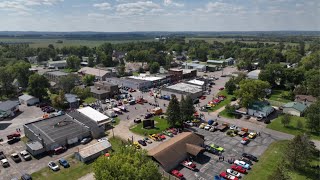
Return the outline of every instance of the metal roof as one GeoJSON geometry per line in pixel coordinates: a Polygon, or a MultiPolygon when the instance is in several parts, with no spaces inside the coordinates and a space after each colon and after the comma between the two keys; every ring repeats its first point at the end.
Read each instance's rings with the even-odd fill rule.
{"type": "Polygon", "coordinates": [[[177,83],[179,84],[175,84],[167,87],[164,89],[174,90],[182,92],[191,93],[197,93],[202,91],[201,87],[198,87],[200,86],[184,83],[177,83]]]}
{"type": "Polygon", "coordinates": [[[5,111],[7,111],[19,105],[18,101],[14,101],[9,100],[5,101],[1,103],[0,104],[0,110],[5,111]]]}
{"type": "Polygon", "coordinates": [[[36,97],[26,94],[21,95],[23,96],[19,96],[19,100],[20,99],[24,101],[26,101],[36,98],[36,97]]]}
{"type": "Polygon", "coordinates": [[[78,152],[79,154],[82,158],[86,158],[101,152],[106,150],[111,149],[112,146],[109,141],[105,140],[105,141],[98,142],[89,146],[86,147],[82,149],[78,152]]]}
{"type": "Polygon", "coordinates": [[[88,117],[92,120],[98,123],[104,122],[105,121],[109,119],[109,117],[92,108],[88,106],[89,107],[85,107],[83,108],[77,109],[77,111],[88,117]]]}
{"type": "Polygon", "coordinates": [[[297,102],[290,102],[286,104],[282,107],[285,108],[291,108],[295,109],[300,112],[304,112],[307,107],[307,106],[301,103],[297,102]]]}

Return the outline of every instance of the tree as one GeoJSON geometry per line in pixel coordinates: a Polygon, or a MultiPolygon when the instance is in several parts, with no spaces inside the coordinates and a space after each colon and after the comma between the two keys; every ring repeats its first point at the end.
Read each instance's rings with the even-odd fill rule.
{"type": "Polygon", "coordinates": [[[291,179],[290,176],[289,176],[287,171],[288,171],[285,166],[284,167],[285,162],[281,162],[279,166],[277,166],[275,171],[273,171],[271,175],[270,175],[268,179],[277,180],[289,180],[291,179]]]}
{"type": "Polygon", "coordinates": [[[30,63],[24,62],[25,61],[20,61],[12,65],[10,69],[11,69],[15,77],[18,81],[20,87],[26,88],[28,85],[28,81],[29,77],[31,74],[30,70],[29,70],[31,67],[30,63]]]}
{"type": "Polygon", "coordinates": [[[65,92],[68,93],[73,89],[75,85],[78,80],[78,76],[73,74],[69,74],[69,75],[61,77],[58,82],[58,86],[65,92]]]}
{"type": "Polygon", "coordinates": [[[154,74],[159,72],[160,66],[158,62],[153,62],[150,67],[150,74],[154,74]]]}
{"type": "Polygon", "coordinates": [[[6,67],[0,67],[0,83],[1,95],[3,95],[7,97],[10,97],[14,95],[15,89],[12,83],[14,81],[14,77],[13,73],[11,73],[10,69],[6,67]]]}
{"type": "Polygon", "coordinates": [[[49,81],[43,76],[38,74],[34,74],[29,77],[28,86],[27,90],[29,94],[38,98],[41,100],[46,96],[47,96],[47,88],[51,87],[49,81]]]}
{"type": "Polygon", "coordinates": [[[53,96],[51,100],[53,107],[57,108],[58,109],[65,109],[66,107],[65,103],[66,99],[65,98],[65,94],[63,90],[60,90],[58,95],[53,96]]]}
{"type": "Polygon", "coordinates": [[[320,80],[320,73],[319,69],[313,69],[305,73],[306,81],[305,81],[307,89],[307,93],[311,95],[316,97],[320,96],[320,88],[319,84],[320,80]]]}
{"type": "Polygon", "coordinates": [[[88,66],[90,67],[94,67],[95,63],[94,65],[94,57],[90,56],[88,59],[88,66]]]}
{"type": "Polygon", "coordinates": [[[239,85],[239,89],[235,91],[236,96],[240,99],[240,105],[244,107],[248,107],[249,105],[255,101],[260,100],[266,96],[266,89],[270,87],[269,83],[264,81],[258,80],[242,80],[239,85]]]}
{"type": "Polygon", "coordinates": [[[188,95],[185,100],[183,96],[182,97],[180,103],[181,122],[180,123],[182,126],[183,122],[187,121],[192,120],[194,112],[195,112],[195,109],[193,105],[193,101],[191,97],[188,95]]]}
{"type": "Polygon", "coordinates": [[[71,91],[71,93],[75,94],[81,99],[85,99],[91,96],[91,92],[90,87],[83,88],[81,87],[74,87],[71,91]]]}
{"type": "Polygon", "coordinates": [[[296,123],[296,128],[299,129],[303,129],[304,127],[304,125],[300,119],[298,119],[296,123]]]}
{"type": "Polygon", "coordinates": [[[180,107],[179,102],[176,96],[174,95],[172,95],[171,99],[168,106],[166,113],[167,115],[168,124],[171,126],[179,126],[180,118],[181,120],[180,107]]]}
{"type": "Polygon", "coordinates": [[[108,67],[112,67],[113,65],[112,56],[108,54],[106,55],[103,53],[102,52],[103,56],[101,58],[101,64],[102,62],[103,66],[108,67]]]}
{"type": "Polygon", "coordinates": [[[259,79],[265,81],[269,82],[272,87],[275,87],[279,85],[283,85],[284,77],[284,69],[282,65],[278,64],[267,64],[265,67],[265,69],[261,71],[259,75],[259,79]]]}
{"type": "Polygon", "coordinates": [[[81,61],[80,58],[79,58],[76,56],[73,55],[67,58],[67,64],[68,68],[75,70],[79,69],[81,61]]]}
{"type": "Polygon", "coordinates": [[[120,64],[117,68],[118,75],[120,76],[124,76],[125,74],[125,65],[120,64]]]}
{"type": "Polygon", "coordinates": [[[149,158],[146,152],[142,150],[138,151],[132,147],[122,147],[117,151],[111,154],[111,156],[109,157],[102,156],[95,161],[93,166],[95,179],[100,180],[107,180],[105,179],[112,180],[122,179],[139,180],[161,180],[162,178],[161,174],[159,173],[157,165],[149,158]]]}
{"type": "Polygon", "coordinates": [[[236,109],[237,108],[233,105],[228,104],[225,108],[225,109],[228,114],[232,114],[235,113],[236,109]]]}
{"type": "Polygon", "coordinates": [[[319,132],[320,130],[320,102],[318,99],[315,103],[310,105],[307,109],[305,113],[306,115],[306,126],[310,131],[315,132],[319,132]]]}
{"type": "Polygon", "coordinates": [[[312,158],[313,157],[312,154],[315,150],[315,148],[311,145],[309,137],[305,134],[295,136],[288,144],[285,151],[285,160],[289,163],[289,167],[293,168],[295,170],[302,168],[308,165],[308,164],[312,158]]]}
{"type": "Polygon", "coordinates": [[[287,114],[286,114],[282,116],[281,119],[281,123],[286,127],[290,124],[291,120],[291,116],[287,114]]]}
{"type": "Polygon", "coordinates": [[[236,89],[237,87],[236,86],[235,79],[234,78],[230,78],[229,81],[226,82],[225,87],[226,90],[228,94],[233,94],[233,93],[236,89]]]}
{"type": "Polygon", "coordinates": [[[83,83],[87,86],[89,86],[93,85],[94,79],[95,81],[95,76],[94,75],[90,75],[89,74],[85,75],[82,79],[83,83]]]}

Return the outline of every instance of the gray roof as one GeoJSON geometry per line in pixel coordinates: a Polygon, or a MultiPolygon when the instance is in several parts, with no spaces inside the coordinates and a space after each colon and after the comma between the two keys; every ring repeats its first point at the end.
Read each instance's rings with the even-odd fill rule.
{"type": "Polygon", "coordinates": [[[26,101],[36,98],[36,97],[26,94],[21,95],[23,96],[19,96],[19,100],[22,99],[20,100],[26,101]]]}
{"type": "Polygon", "coordinates": [[[67,76],[69,73],[64,72],[60,71],[48,71],[50,72],[46,72],[46,74],[50,74],[56,76],[67,76]]]}
{"type": "Polygon", "coordinates": [[[86,147],[80,150],[79,153],[82,158],[86,158],[106,150],[111,149],[112,146],[111,145],[109,141],[105,140],[105,141],[98,142],[89,146],[86,147]]]}
{"type": "Polygon", "coordinates": [[[297,102],[290,102],[286,104],[282,107],[285,108],[291,108],[295,109],[300,112],[304,112],[307,107],[307,106],[301,103],[297,102]]]}
{"type": "Polygon", "coordinates": [[[109,92],[103,89],[98,89],[94,86],[90,86],[90,92],[96,94],[105,94],[109,92]]]}
{"type": "Polygon", "coordinates": [[[14,101],[8,100],[7,101],[0,103],[0,110],[5,111],[7,111],[19,105],[18,101],[14,101]]]}
{"type": "Polygon", "coordinates": [[[66,101],[70,103],[78,102],[78,96],[74,94],[65,94],[66,101]]]}
{"type": "Polygon", "coordinates": [[[257,77],[258,77],[261,71],[262,70],[252,70],[254,71],[250,71],[247,75],[249,77],[254,77],[252,76],[257,77]]]}
{"type": "Polygon", "coordinates": [[[43,145],[38,141],[31,141],[33,142],[29,142],[25,144],[31,149],[35,151],[43,149],[43,145]]]}
{"type": "Polygon", "coordinates": [[[269,105],[265,102],[259,101],[260,102],[255,102],[250,105],[248,109],[252,109],[258,111],[260,111],[266,113],[270,111],[272,111],[273,107],[269,105]]]}
{"type": "Polygon", "coordinates": [[[203,64],[191,63],[183,63],[184,66],[190,66],[194,68],[203,68],[207,66],[203,64]]]}

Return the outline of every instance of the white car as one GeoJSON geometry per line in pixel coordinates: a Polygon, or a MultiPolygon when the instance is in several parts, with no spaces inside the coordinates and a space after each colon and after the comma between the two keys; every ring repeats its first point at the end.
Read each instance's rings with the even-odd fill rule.
{"type": "Polygon", "coordinates": [[[51,170],[56,171],[60,170],[59,166],[54,162],[52,161],[51,160],[48,164],[48,166],[51,170]]]}
{"type": "Polygon", "coordinates": [[[211,125],[207,125],[203,128],[206,130],[209,130],[211,127],[211,125]]]}
{"type": "Polygon", "coordinates": [[[231,176],[241,177],[241,174],[238,172],[231,169],[227,169],[227,171],[226,172],[231,175],[233,175],[231,176]]]}
{"type": "Polygon", "coordinates": [[[214,132],[215,131],[215,127],[213,125],[209,130],[210,132],[214,132]]]}
{"type": "Polygon", "coordinates": [[[250,169],[250,165],[243,161],[237,160],[235,160],[234,163],[235,164],[242,167],[246,169],[250,169]]]}
{"type": "Polygon", "coordinates": [[[106,137],[102,137],[104,138],[101,138],[97,140],[98,142],[107,141],[109,139],[106,137]]]}
{"type": "Polygon", "coordinates": [[[230,126],[231,131],[232,130],[235,130],[239,128],[235,125],[234,125],[230,126]]]}
{"type": "Polygon", "coordinates": [[[3,159],[2,158],[1,163],[3,167],[8,167],[9,165],[9,163],[7,159],[3,159]]]}
{"type": "Polygon", "coordinates": [[[24,150],[20,152],[21,157],[25,160],[31,160],[32,158],[30,154],[25,150],[24,150]]]}

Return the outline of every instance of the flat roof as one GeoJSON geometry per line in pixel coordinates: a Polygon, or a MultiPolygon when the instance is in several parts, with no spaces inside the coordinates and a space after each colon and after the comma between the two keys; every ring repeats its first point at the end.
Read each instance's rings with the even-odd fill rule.
{"type": "Polygon", "coordinates": [[[82,68],[77,72],[81,73],[93,75],[97,77],[101,77],[106,75],[107,74],[111,72],[105,70],[94,68],[88,67],[84,67],[82,68]]]}
{"type": "Polygon", "coordinates": [[[65,76],[69,74],[69,73],[64,72],[60,71],[49,71],[45,73],[48,74],[49,74],[57,76],[65,76]]]}
{"type": "Polygon", "coordinates": [[[193,80],[188,81],[189,83],[194,84],[201,86],[202,86],[206,83],[204,81],[200,81],[200,80],[193,79],[193,80]]]}
{"type": "Polygon", "coordinates": [[[150,76],[131,76],[128,78],[142,80],[151,81],[155,81],[159,80],[164,79],[164,77],[150,76]]]}
{"type": "Polygon", "coordinates": [[[98,142],[94,144],[88,146],[84,148],[79,151],[80,156],[84,158],[89,157],[92,155],[96,154],[108,149],[111,149],[112,146],[109,141],[105,140],[105,141],[98,142]]]}
{"type": "Polygon", "coordinates": [[[185,83],[177,83],[179,84],[172,85],[165,88],[166,89],[178,91],[182,92],[191,93],[195,93],[202,92],[201,86],[200,88],[199,86],[185,83]]]}
{"type": "Polygon", "coordinates": [[[56,64],[63,63],[67,63],[67,61],[65,60],[61,60],[59,61],[50,61],[47,63],[52,64],[56,64]]]}
{"type": "Polygon", "coordinates": [[[59,141],[64,139],[68,137],[76,137],[81,134],[85,132],[89,132],[89,127],[86,127],[82,125],[75,120],[70,116],[67,114],[59,116],[58,116],[47,119],[43,119],[30,123],[24,125],[31,130],[36,135],[40,138],[42,138],[47,144],[59,141]]]}
{"type": "Polygon", "coordinates": [[[94,121],[98,123],[104,122],[105,121],[109,119],[109,117],[92,108],[88,106],[89,107],[86,107],[78,109],[76,110],[78,111],[84,115],[88,117],[94,121]]]}
{"type": "Polygon", "coordinates": [[[25,101],[36,98],[36,97],[26,94],[24,94],[20,96],[19,95],[19,99],[21,99],[25,101]]]}

